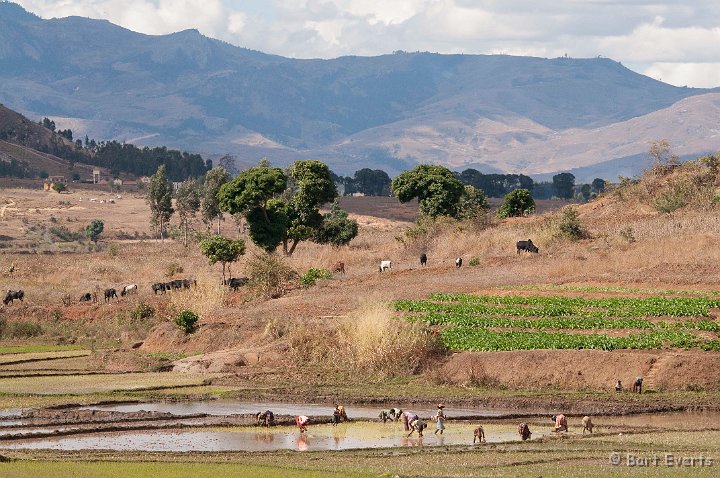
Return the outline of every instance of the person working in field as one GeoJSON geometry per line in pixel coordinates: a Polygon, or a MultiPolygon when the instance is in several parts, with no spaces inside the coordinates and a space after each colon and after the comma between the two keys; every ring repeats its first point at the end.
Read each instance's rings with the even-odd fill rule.
{"type": "Polygon", "coordinates": [[[527,424],[523,422],[519,424],[518,429],[518,433],[523,441],[530,439],[532,434],[527,424]]]}
{"type": "Polygon", "coordinates": [[[332,423],[334,426],[343,421],[347,421],[349,420],[346,412],[344,406],[340,405],[336,405],[334,412],[333,410],[332,423]]]}
{"type": "Polygon", "coordinates": [[[416,415],[414,420],[409,423],[410,433],[406,436],[409,438],[413,433],[413,432],[417,431],[419,437],[423,437],[423,430],[428,426],[423,420],[419,419],[416,415]]]}
{"type": "Polygon", "coordinates": [[[309,417],[301,415],[300,416],[296,416],[296,424],[299,429],[300,433],[302,433],[306,432],[310,421],[309,417]]]}
{"type": "Polygon", "coordinates": [[[444,404],[440,403],[438,407],[436,414],[433,418],[436,423],[435,435],[439,432],[441,436],[444,433],[445,425],[444,404]]]}
{"type": "Polygon", "coordinates": [[[623,392],[623,387],[620,380],[618,380],[616,385],[615,386],[615,391],[619,393],[623,392]]]}
{"type": "Polygon", "coordinates": [[[401,413],[400,419],[404,426],[404,431],[409,431],[410,429],[410,425],[413,421],[418,419],[417,415],[410,411],[405,411],[401,413]]]}
{"type": "Polygon", "coordinates": [[[643,379],[641,376],[637,376],[633,384],[633,393],[636,393],[641,394],[642,392],[642,387],[643,379]]]}
{"type": "Polygon", "coordinates": [[[555,423],[554,431],[557,432],[563,431],[567,432],[568,430],[568,426],[567,419],[564,414],[559,414],[555,416],[550,417],[555,423]]]}

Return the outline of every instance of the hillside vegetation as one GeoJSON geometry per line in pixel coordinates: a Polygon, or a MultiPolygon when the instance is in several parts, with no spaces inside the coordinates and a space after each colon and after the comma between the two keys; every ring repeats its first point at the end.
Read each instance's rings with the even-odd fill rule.
{"type": "MultiPolygon", "coordinates": [[[[708,157],[678,165],[658,164],[638,180],[628,180],[593,201],[525,217],[499,220],[491,213],[468,222],[441,218],[421,226],[371,216],[373,207],[350,200],[344,205],[361,226],[359,236],[343,247],[306,243],[289,258],[275,260],[288,272],[276,300],[245,286],[236,293],[221,284],[221,268],[209,265],[195,243],[185,248],[178,242],[139,241],[149,232],[148,211],[142,198],[125,197],[114,204],[88,203],[71,191],[58,206],[42,192],[9,190],[0,227],[7,258],[15,263],[15,274],[0,276],[0,288],[26,291],[26,301],[2,308],[6,338],[54,343],[99,343],[126,347],[143,340],[142,353],[179,353],[193,355],[175,364],[179,370],[236,370],[237,364],[252,363],[283,376],[321,367],[320,376],[352,373],[351,382],[389,375],[437,378],[438,367],[449,367],[445,381],[462,384],[471,378],[454,370],[469,370],[460,360],[475,364],[475,380],[496,380],[521,387],[549,386],[563,380],[562,375],[522,378],[522,368],[513,369],[513,378],[500,374],[495,353],[515,353],[520,361],[538,355],[560,368],[568,353],[590,353],[584,350],[536,350],[544,348],[600,349],[615,366],[590,372],[584,386],[604,387],[623,366],[637,374],[649,374],[656,359],[667,356],[660,364],[684,370],[692,364],[692,387],[713,388],[716,376],[709,368],[716,356],[718,323],[715,291],[720,285],[720,252],[714,246],[720,227],[716,212],[717,157],[708,157]],[[104,246],[58,241],[47,230],[48,215],[71,230],[98,216],[106,220],[104,246]],[[84,292],[138,282],[139,294],[106,304],[83,304],[76,301],[84,292]],[[197,281],[197,288],[156,295],[150,288],[152,283],[189,277],[197,281]],[[298,279],[311,269],[330,271],[337,260],[344,261],[346,273],[303,286],[298,279]],[[174,324],[175,315],[188,308],[200,316],[196,331],[186,335],[174,324]],[[515,241],[530,238],[541,248],[539,254],[516,254],[515,241]],[[508,350],[450,357],[447,352],[463,350],[508,350]],[[391,271],[378,273],[379,260],[393,260],[391,271]],[[428,253],[428,267],[421,268],[417,263],[420,252],[428,253]],[[401,320],[407,314],[393,312],[394,307],[407,311],[416,324],[401,320]],[[459,256],[465,259],[463,268],[455,268],[454,259],[459,256]],[[11,254],[15,250],[29,250],[46,254],[11,254]],[[150,306],[153,314],[139,314],[145,305],[150,306]]],[[[235,276],[252,275],[262,252],[248,241],[247,254],[231,267],[235,276]]],[[[667,389],[689,387],[679,374],[661,383],[667,389]]],[[[222,224],[223,235],[242,237],[231,220],[222,224]]],[[[123,361],[130,369],[146,361],[123,361]]],[[[366,201],[388,202],[386,198],[361,198],[366,201]]]]}

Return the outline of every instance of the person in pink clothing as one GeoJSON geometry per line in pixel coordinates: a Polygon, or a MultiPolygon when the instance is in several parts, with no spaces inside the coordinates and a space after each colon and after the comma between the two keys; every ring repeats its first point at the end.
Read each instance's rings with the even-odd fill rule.
{"type": "Polygon", "coordinates": [[[409,431],[410,429],[410,424],[414,421],[418,419],[418,416],[414,413],[410,411],[403,411],[400,417],[400,419],[404,426],[405,431],[409,431]]]}
{"type": "Polygon", "coordinates": [[[555,422],[555,427],[554,431],[557,432],[563,431],[567,432],[568,430],[567,418],[563,414],[559,414],[550,418],[555,422]]]}
{"type": "Polygon", "coordinates": [[[309,424],[310,419],[306,416],[300,415],[301,416],[296,416],[296,424],[298,427],[301,433],[305,432],[306,431],[309,424]]]}

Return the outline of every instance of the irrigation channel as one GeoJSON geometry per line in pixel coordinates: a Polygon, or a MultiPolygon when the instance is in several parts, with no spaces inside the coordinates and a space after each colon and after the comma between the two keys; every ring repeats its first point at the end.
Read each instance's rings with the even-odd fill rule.
{"type": "MultiPolygon", "coordinates": [[[[519,440],[516,430],[519,421],[530,423],[533,439],[554,435],[548,412],[523,412],[491,409],[446,407],[447,429],[443,435],[434,434],[434,423],[429,421],[423,437],[407,437],[400,422],[381,423],[378,419],[379,407],[347,406],[350,421],[334,426],[329,423],[333,406],[307,403],[243,402],[217,400],[219,401],[131,403],[70,408],[9,412],[0,416],[0,449],[108,450],[174,452],[199,451],[264,451],[287,450],[310,451],[427,446],[472,445],[474,428],[480,424],[484,427],[487,441],[493,443],[519,440]],[[255,426],[254,413],[272,409],[279,425],[268,428],[255,426]],[[306,414],[313,420],[307,433],[301,434],[292,423],[296,414],[306,414]]],[[[674,412],[623,416],[593,416],[596,427],[595,433],[643,433],[656,430],[699,430],[713,428],[720,420],[720,412],[674,412]]],[[[430,418],[436,409],[425,406],[410,408],[422,418],[430,418]]],[[[569,417],[571,435],[581,434],[580,417],[569,417]]]]}

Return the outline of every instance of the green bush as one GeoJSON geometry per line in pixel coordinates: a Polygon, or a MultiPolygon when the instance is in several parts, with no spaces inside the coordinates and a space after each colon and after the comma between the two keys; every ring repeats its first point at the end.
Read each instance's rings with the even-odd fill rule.
{"type": "Polygon", "coordinates": [[[332,274],[329,270],[325,269],[310,268],[300,279],[301,284],[306,287],[314,286],[318,279],[328,279],[332,277],[332,274]]]}
{"type": "Polygon", "coordinates": [[[480,265],[480,261],[481,262],[479,257],[472,257],[469,262],[469,266],[474,266],[472,267],[478,266],[480,265]]]}
{"type": "Polygon", "coordinates": [[[559,229],[562,236],[575,240],[584,237],[585,234],[580,223],[579,216],[577,209],[571,206],[569,206],[563,209],[559,224],[559,229]]]}
{"type": "Polygon", "coordinates": [[[141,321],[153,317],[155,313],[155,311],[153,307],[144,302],[138,302],[130,311],[130,318],[134,321],[141,321]]]}
{"type": "Polygon", "coordinates": [[[176,316],[175,320],[176,324],[187,334],[192,333],[196,329],[196,325],[199,319],[197,315],[193,312],[189,310],[183,310],[176,316]]]}
{"type": "Polygon", "coordinates": [[[535,202],[529,190],[525,189],[516,189],[506,195],[502,204],[498,211],[498,216],[502,218],[524,216],[528,215],[535,211],[535,202]]]}
{"type": "Polygon", "coordinates": [[[256,254],[247,262],[246,269],[250,279],[248,286],[253,293],[264,298],[276,298],[281,296],[292,286],[297,284],[298,273],[288,265],[282,257],[276,254],[266,254],[256,254]]]}

